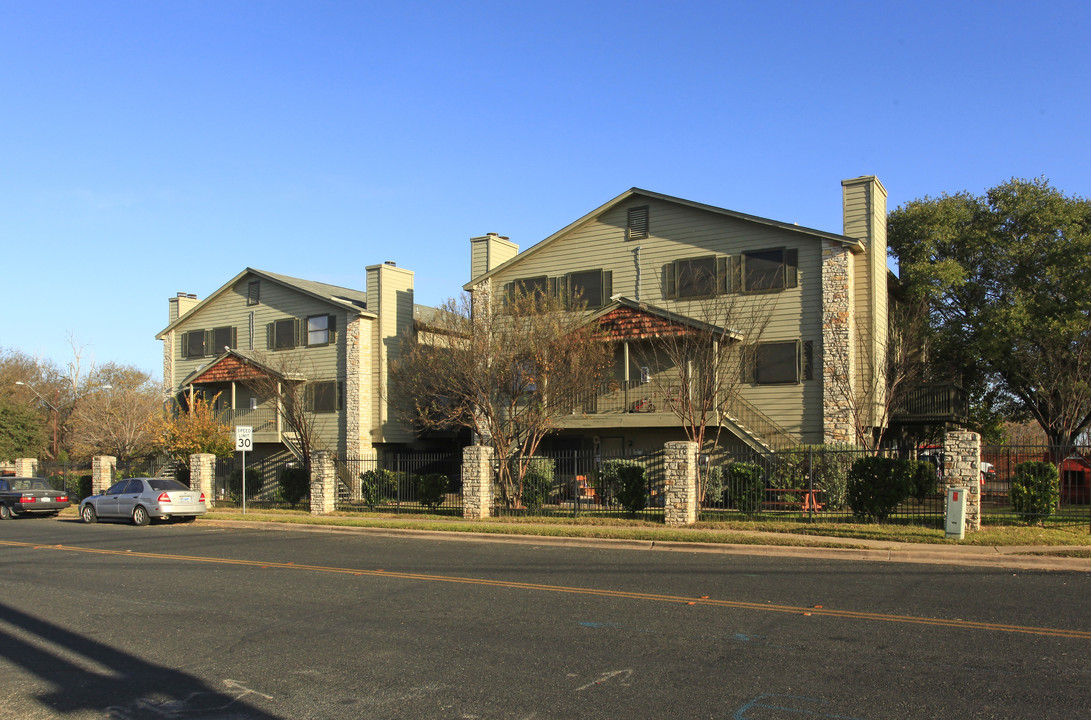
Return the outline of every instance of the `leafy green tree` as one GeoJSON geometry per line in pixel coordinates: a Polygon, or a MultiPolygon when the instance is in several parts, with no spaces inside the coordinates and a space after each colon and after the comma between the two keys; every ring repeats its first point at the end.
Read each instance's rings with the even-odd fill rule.
{"type": "Polygon", "coordinates": [[[1052,445],[1067,446],[1091,423],[1091,201],[1077,196],[1066,196],[1043,179],[1012,179],[977,197],[966,192],[908,202],[889,215],[888,238],[907,289],[930,302],[931,366],[958,369],[957,377],[975,399],[982,425],[990,421],[979,412],[982,406],[1010,419],[1032,418],[1042,427],[1052,445]]]}
{"type": "Polygon", "coordinates": [[[0,394],[0,459],[11,460],[20,457],[37,457],[48,446],[48,435],[41,415],[28,405],[17,401],[8,394],[0,394]]]}
{"type": "Polygon", "coordinates": [[[1056,510],[1059,500],[1059,469],[1051,463],[1031,461],[1017,464],[1009,493],[1009,498],[1013,509],[1016,513],[1021,514],[1028,523],[1045,521],[1056,510]]]}

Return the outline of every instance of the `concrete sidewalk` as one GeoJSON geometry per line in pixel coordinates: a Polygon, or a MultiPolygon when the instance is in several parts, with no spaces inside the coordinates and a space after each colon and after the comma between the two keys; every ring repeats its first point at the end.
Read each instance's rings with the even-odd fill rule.
{"type": "MultiPolygon", "coordinates": [[[[1067,547],[1049,546],[1011,546],[1007,547],[904,543],[887,541],[800,535],[801,541],[821,544],[825,546],[742,544],[567,537],[475,532],[423,530],[397,528],[315,525],[279,522],[222,520],[213,516],[201,519],[200,525],[300,532],[363,534],[387,537],[406,537],[461,542],[483,542],[578,547],[591,547],[675,552],[735,554],[739,555],[952,565],[1011,569],[1091,572],[1091,558],[1058,557],[1055,553],[1064,551],[1067,547]]],[[[736,534],[784,540],[785,534],[732,530],[736,534]]]]}

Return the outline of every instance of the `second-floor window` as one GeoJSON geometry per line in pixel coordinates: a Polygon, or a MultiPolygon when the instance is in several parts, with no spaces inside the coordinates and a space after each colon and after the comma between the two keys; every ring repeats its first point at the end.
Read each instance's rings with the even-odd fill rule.
{"type": "Polygon", "coordinates": [[[291,349],[296,347],[296,320],[293,318],[288,318],[271,322],[268,327],[269,331],[268,344],[269,349],[278,350],[291,349]]]}
{"type": "Polygon", "coordinates": [[[317,315],[315,316],[309,316],[306,320],[306,342],[307,346],[317,346],[326,345],[333,342],[336,326],[336,317],[333,315],[317,315]]]}
{"type": "Polygon", "coordinates": [[[679,260],[674,263],[674,269],[676,296],[680,298],[692,298],[713,296],[723,291],[723,273],[715,256],[679,260]]]}
{"type": "Polygon", "coordinates": [[[612,292],[611,285],[612,273],[599,269],[569,273],[567,279],[568,303],[580,303],[589,308],[596,308],[601,307],[608,303],[612,292]]]}
{"type": "Polygon", "coordinates": [[[204,329],[187,332],[183,336],[183,357],[192,358],[204,357],[206,353],[206,333],[204,329]]]}
{"type": "Polygon", "coordinates": [[[798,250],[780,248],[767,250],[751,251],[743,253],[743,289],[748,292],[774,291],[797,287],[798,250]]]}
{"type": "Polygon", "coordinates": [[[306,388],[305,399],[307,410],[314,413],[331,413],[337,411],[340,406],[339,382],[331,380],[329,381],[318,381],[309,383],[306,388]]]}

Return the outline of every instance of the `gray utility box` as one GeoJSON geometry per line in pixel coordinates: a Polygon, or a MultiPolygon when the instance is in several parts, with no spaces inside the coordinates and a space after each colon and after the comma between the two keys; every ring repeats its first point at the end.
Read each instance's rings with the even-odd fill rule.
{"type": "Polygon", "coordinates": [[[948,487],[946,497],[946,520],[945,527],[947,539],[963,539],[965,531],[966,501],[967,489],[963,487],[948,487]]]}

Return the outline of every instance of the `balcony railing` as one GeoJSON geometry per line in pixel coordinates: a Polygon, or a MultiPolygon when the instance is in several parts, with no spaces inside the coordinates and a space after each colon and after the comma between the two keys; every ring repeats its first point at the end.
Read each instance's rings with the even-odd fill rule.
{"type": "Polygon", "coordinates": [[[677,400],[678,394],[671,389],[667,389],[652,383],[643,383],[636,381],[611,380],[601,384],[592,391],[581,395],[575,399],[572,409],[573,414],[671,413],[671,402],[677,400]]]}
{"type": "Polygon", "coordinates": [[[228,408],[215,411],[222,422],[231,426],[251,426],[255,435],[268,436],[277,434],[277,410],[270,408],[262,408],[254,409],[244,408],[232,409],[228,408]]]}
{"type": "Polygon", "coordinates": [[[904,424],[921,423],[964,422],[968,419],[969,409],[968,395],[964,389],[952,383],[925,383],[911,389],[902,405],[893,412],[893,421],[904,424]]]}

